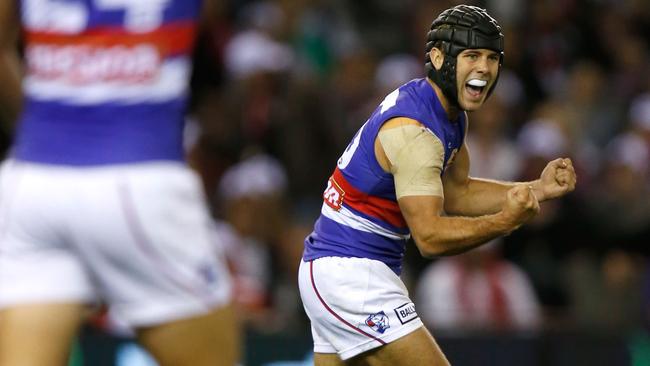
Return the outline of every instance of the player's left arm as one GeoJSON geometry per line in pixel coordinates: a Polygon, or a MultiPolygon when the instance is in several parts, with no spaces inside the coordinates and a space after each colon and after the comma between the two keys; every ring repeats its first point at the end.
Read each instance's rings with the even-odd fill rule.
{"type": "Polygon", "coordinates": [[[0,4],[0,39],[0,112],[4,120],[13,123],[17,118],[20,112],[22,105],[22,94],[21,81],[22,75],[17,43],[19,31],[19,26],[17,4],[17,0],[2,0],[0,4]]]}
{"type": "Polygon", "coordinates": [[[567,158],[559,158],[549,162],[537,180],[530,182],[507,182],[471,177],[469,176],[470,160],[468,148],[464,143],[456,157],[455,161],[445,172],[443,176],[443,184],[445,199],[444,211],[451,215],[478,216],[496,213],[500,210],[506,197],[506,192],[514,186],[523,184],[532,186],[534,194],[540,202],[562,196],[574,190],[576,183],[576,174],[571,159],[567,158]]]}

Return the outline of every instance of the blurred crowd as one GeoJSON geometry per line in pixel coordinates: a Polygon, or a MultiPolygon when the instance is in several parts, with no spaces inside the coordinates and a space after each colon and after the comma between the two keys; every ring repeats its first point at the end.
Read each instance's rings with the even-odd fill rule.
{"type": "MultiPolygon", "coordinates": [[[[507,180],[536,180],[547,161],[563,156],[572,157],[578,173],[578,189],[564,200],[544,203],[541,214],[531,223],[511,235],[465,255],[431,261],[421,259],[413,244],[407,249],[406,280],[419,312],[432,331],[520,330],[529,331],[567,327],[623,333],[638,331],[650,325],[650,88],[650,6],[647,0],[489,0],[463,2],[484,7],[500,22],[506,39],[505,60],[497,88],[484,107],[471,114],[468,140],[474,176],[507,180]]],[[[235,0],[222,2],[215,25],[201,31],[196,50],[192,103],[187,119],[186,142],[189,162],[200,172],[215,219],[215,239],[223,243],[235,280],[235,295],[247,327],[258,332],[308,334],[309,326],[301,306],[295,280],[304,240],[320,210],[322,192],[335,163],[353,135],[386,94],[410,79],[424,76],[424,39],[431,22],[441,11],[460,2],[439,0],[297,0],[253,1],[235,0]]],[[[9,140],[7,133],[2,137],[5,147],[9,140]]]]}

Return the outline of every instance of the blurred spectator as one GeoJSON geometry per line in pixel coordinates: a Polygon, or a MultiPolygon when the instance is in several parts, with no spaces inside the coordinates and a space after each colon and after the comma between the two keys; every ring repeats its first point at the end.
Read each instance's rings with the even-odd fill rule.
{"type": "Polygon", "coordinates": [[[472,163],[470,167],[470,175],[508,181],[514,181],[519,177],[522,162],[516,146],[507,136],[505,129],[508,123],[509,110],[503,103],[498,93],[486,101],[480,112],[471,114],[468,141],[472,163]]]}
{"type": "Polygon", "coordinates": [[[613,85],[612,93],[619,98],[625,101],[629,100],[642,91],[646,87],[644,78],[638,76],[646,75],[650,69],[648,46],[647,41],[634,34],[626,34],[616,41],[615,47],[612,51],[615,56],[615,70],[612,81],[613,85]]]}
{"type": "Polygon", "coordinates": [[[304,331],[297,291],[294,278],[302,251],[301,241],[309,230],[290,223],[287,205],[287,179],[285,169],[276,159],[261,153],[255,153],[229,168],[223,175],[217,191],[224,221],[218,223],[217,234],[226,245],[225,250],[233,275],[235,301],[239,306],[240,313],[248,327],[264,333],[304,331]]]}
{"type": "Polygon", "coordinates": [[[526,100],[525,90],[522,79],[512,70],[507,68],[503,68],[500,73],[499,78],[499,82],[495,88],[494,92],[499,98],[502,104],[507,108],[510,113],[508,115],[514,124],[510,126],[511,128],[520,124],[519,117],[520,119],[525,112],[523,107],[526,100]]]}
{"type": "Polygon", "coordinates": [[[418,305],[418,311],[424,322],[436,330],[459,331],[483,331],[532,330],[537,328],[541,319],[541,313],[532,284],[525,273],[515,264],[503,259],[498,246],[500,242],[496,241],[455,257],[442,258],[430,265],[423,273],[417,286],[416,295],[418,305]]]}
{"type": "Polygon", "coordinates": [[[624,133],[611,141],[605,151],[605,159],[598,186],[595,192],[598,199],[590,200],[589,204],[590,212],[594,221],[599,223],[596,229],[604,243],[608,247],[615,247],[638,250],[648,254],[647,243],[647,236],[650,232],[650,199],[650,186],[647,179],[650,166],[650,157],[647,146],[642,138],[632,133],[624,133]]]}
{"type": "Polygon", "coordinates": [[[617,118],[623,109],[620,101],[610,95],[611,91],[602,87],[609,82],[601,66],[592,61],[580,60],[572,66],[567,77],[565,85],[561,93],[556,93],[556,98],[561,106],[568,114],[565,128],[574,145],[578,146],[577,150],[586,145],[594,145],[602,148],[613,135],[622,129],[623,120],[617,118]]]}
{"type": "MultiPolygon", "coordinates": [[[[267,316],[267,310],[271,307],[272,253],[271,241],[275,240],[276,232],[284,227],[284,213],[283,200],[286,187],[286,175],[277,161],[265,155],[254,155],[231,167],[224,174],[219,185],[217,193],[220,199],[224,221],[218,228],[219,236],[227,240],[226,256],[233,272],[235,300],[240,306],[242,316],[254,319],[267,316]]],[[[269,326],[267,320],[264,326],[269,326]]]]}
{"type": "Polygon", "coordinates": [[[340,58],[359,47],[362,40],[349,8],[351,3],[341,0],[329,1],[286,2],[285,10],[292,13],[293,37],[298,56],[298,63],[296,73],[299,79],[310,78],[326,80],[331,77],[331,72],[340,58]]]}
{"type": "MultiPolygon", "coordinates": [[[[491,9],[491,11],[494,15],[496,19],[499,19],[500,23],[503,27],[508,27],[519,24],[524,19],[528,4],[528,2],[523,0],[487,0],[485,2],[486,8],[491,9]]],[[[508,32],[510,35],[512,32],[508,32]]]]}
{"type": "MultiPolygon", "coordinates": [[[[636,97],[631,103],[629,111],[629,118],[632,129],[644,139],[650,154],[650,91],[636,97]]],[[[650,85],[648,89],[650,90],[650,85]]]]}
{"type": "Polygon", "coordinates": [[[227,71],[233,78],[241,80],[260,72],[273,72],[286,71],[291,65],[293,61],[293,54],[289,47],[271,39],[270,36],[262,32],[254,30],[251,30],[239,33],[232,38],[226,47],[225,62],[227,71]]]}
{"type": "Polygon", "coordinates": [[[630,335],[641,328],[642,322],[641,297],[641,271],[643,260],[617,248],[606,253],[601,261],[595,256],[583,251],[575,253],[566,263],[567,279],[570,297],[570,319],[574,324],[583,329],[598,330],[624,335],[630,335]]]}
{"type": "Polygon", "coordinates": [[[579,32],[575,29],[576,23],[569,21],[572,9],[575,4],[569,1],[556,3],[545,1],[535,1],[530,4],[529,18],[527,23],[528,33],[524,41],[527,46],[527,59],[531,64],[533,74],[541,86],[543,95],[553,94],[560,88],[567,73],[566,67],[578,50],[575,44],[579,43],[579,32]]]}
{"type": "Polygon", "coordinates": [[[389,93],[403,84],[417,77],[420,77],[422,73],[422,65],[416,57],[408,54],[393,54],[382,59],[376,69],[374,78],[376,90],[378,89],[377,94],[383,96],[389,93]]]}

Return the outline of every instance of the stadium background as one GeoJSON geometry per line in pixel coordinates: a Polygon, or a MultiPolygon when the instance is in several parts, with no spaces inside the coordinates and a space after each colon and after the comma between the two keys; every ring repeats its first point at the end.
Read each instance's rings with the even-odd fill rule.
{"type": "MultiPolygon", "coordinates": [[[[561,155],[573,158],[580,179],[576,191],[562,201],[543,205],[543,212],[535,221],[491,247],[491,260],[504,261],[519,269],[534,292],[534,306],[521,310],[533,321],[520,321],[506,310],[493,308],[480,321],[461,314],[454,324],[427,323],[454,365],[650,365],[650,168],[650,3],[646,0],[491,0],[464,2],[485,7],[501,24],[506,37],[505,62],[497,89],[484,108],[470,115],[470,149],[474,175],[509,180],[535,179],[547,161],[561,155]]],[[[350,138],[384,96],[401,83],[423,75],[424,37],[431,22],[440,11],[459,2],[412,0],[281,0],[273,1],[228,1],[220,7],[216,25],[203,29],[198,40],[186,139],[188,158],[202,176],[217,224],[215,239],[225,243],[235,282],[235,295],[246,330],[245,365],[308,359],[311,343],[308,321],[302,311],[295,280],[303,240],[319,211],[321,193],[337,159],[350,138]]],[[[128,334],[102,317],[84,330],[73,364],[112,365],[125,354],[122,346],[131,344],[128,334]]],[[[412,244],[407,251],[405,278],[421,315],[431,310],[427,301],[417,302],[433,261],[422,260],[412,244]]],[[[0,136],[5,152],[11,140],[8,129],[0,136]]]]}

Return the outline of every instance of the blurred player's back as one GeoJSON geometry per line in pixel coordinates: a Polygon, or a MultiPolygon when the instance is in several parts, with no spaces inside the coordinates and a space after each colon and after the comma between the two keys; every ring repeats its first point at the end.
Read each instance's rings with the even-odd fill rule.
{"type": "MultiPolygon", "coordinates": [[[[0,23],[8,29],[0,29],[0,42],[7,39],[13,15],[19,13],[25,39],[24,106],[11,155],[0,167],[0,318],[0,365],[64,365],[74,335],[82,321],[86,304],[101,301],[109,305],[137,334],[140,341],[162,365],[234,365],[238,356],[238,338],[230,297],[230,281],[224,261],[216,253],[210,230],[211,220],[198,176],[183,161],[182,134],[191,68],[191,56],[202,0],[16,0],[0,3],[0,23]]],[[[15,57],[15,51],[5,48],[0,57],[15,57]]],[[[6,65],[0,63],[0,74],[7,74],[6,65]]]]}
{"type": "Polygon", "coordinates": [[[18,159],[37,162],[72,165],[94,165],[149,160],[182,160],[181,131],[191,65],[190,56],[201,2],[197,0],[158,0],[154,1],[86,0],[79,2],[56,2],[45,0],[22,0],[21,11],[26,44],[25,53],[27,73],[24,83],[26,103],[17,138],[14,155],[18,159]]]}

